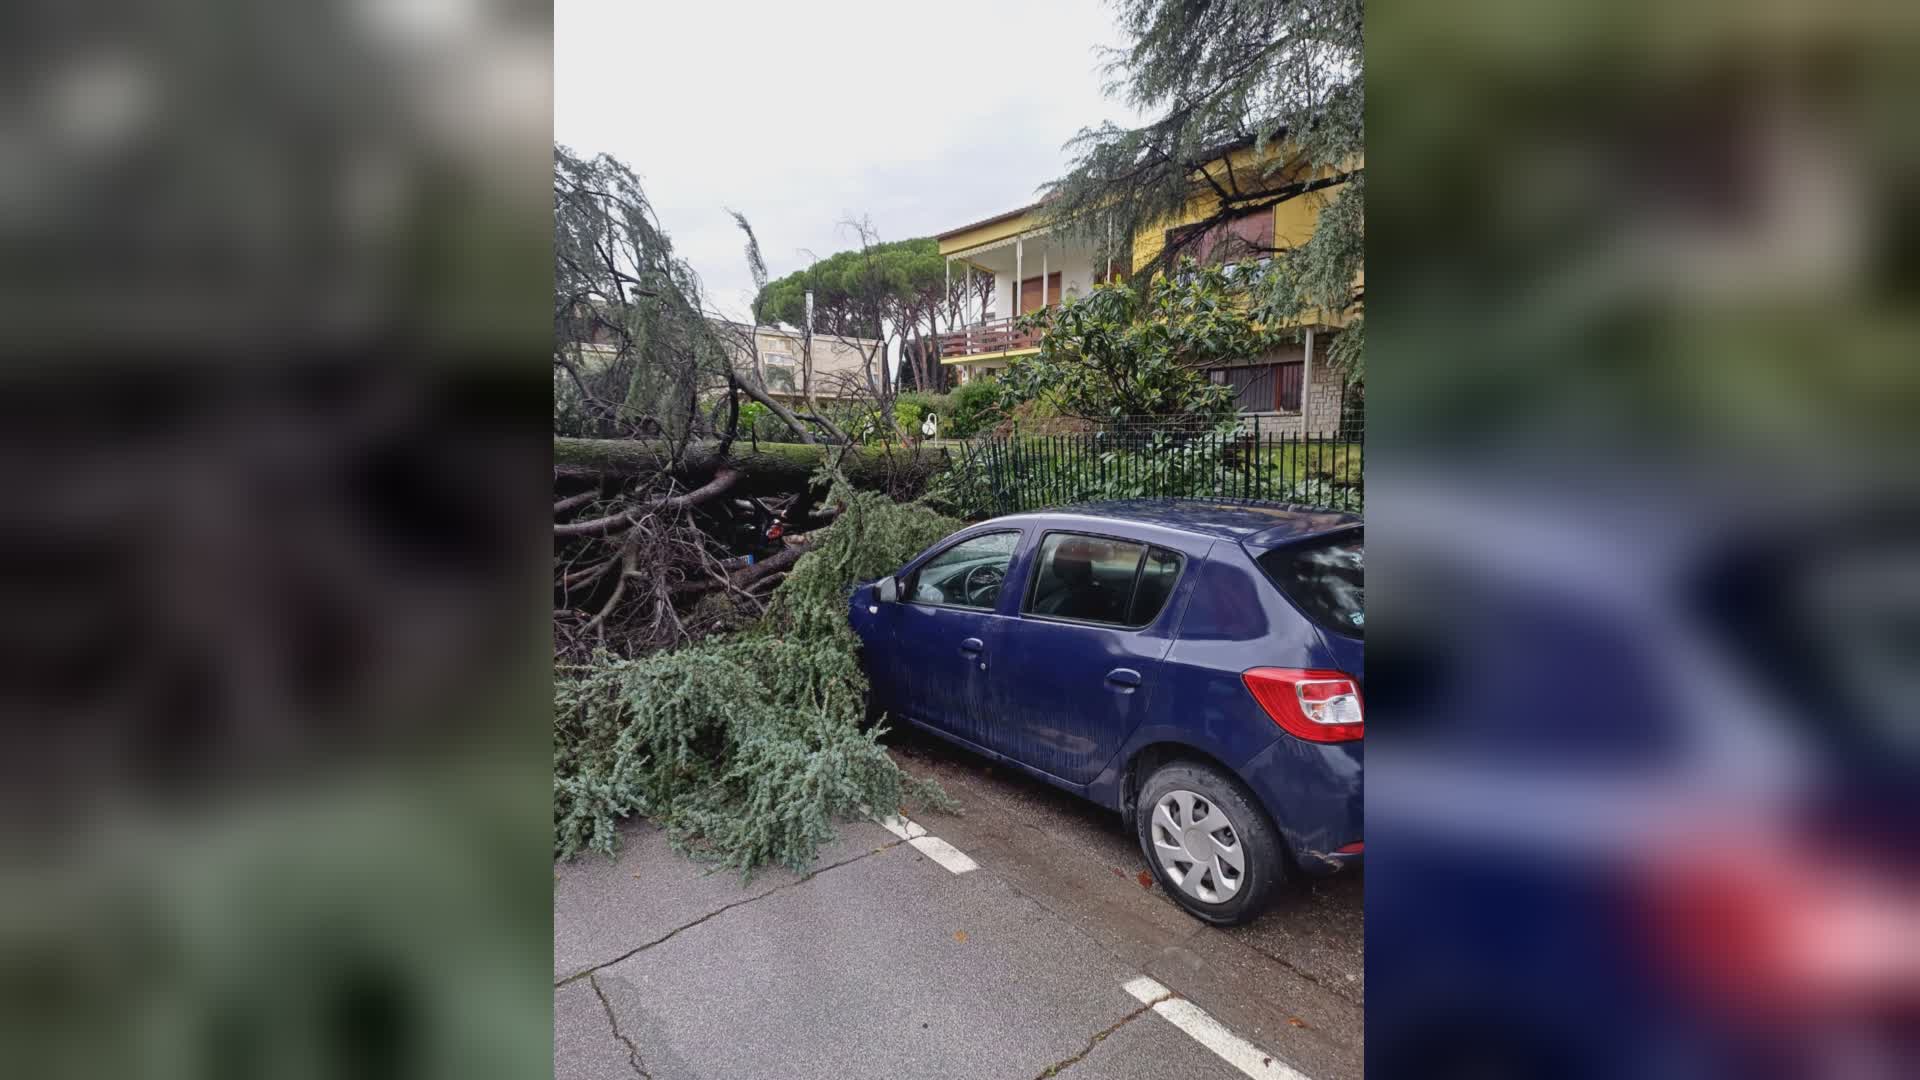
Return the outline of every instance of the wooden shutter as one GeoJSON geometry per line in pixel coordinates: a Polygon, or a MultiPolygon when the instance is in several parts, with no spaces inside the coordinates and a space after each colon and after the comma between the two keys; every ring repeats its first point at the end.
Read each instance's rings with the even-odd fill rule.
{"type": "Polygon", "coordinates": [[[1278,372],[1275,406],[1281,412],[1299,412],[1301,408],[1302,386],[1304,367],[1303,362],[1292,362],[1276,365],[1278,372]]]}
{"type": "Polygon", "coordinates": [[[1288,363],[1244,366],[1209,370],[1209,381],[1229,386],[1234,390],[1236,409],[1241,412],[1298,412],[1301,406],[1303,365],[1300,361],[1288,363]]]}
{"type": "Polygon", "coordinates": [[[1059,303],[1061,299],[1061,272],[1053,272],[1047,276],[1043,286],[1042,278],[1037,276],[1022,281],[1020,290],[1019,314],[1026,314],[1046,305],[1059,303]]]}
{"type": "Polygon", "coordinates": [[[1237,410],[1243,412],[1264,412],[1272,410],[1275,396],[1272,365],[1259,365],[1220,369],[1216,380],[1232,387],[1235,393],[1235,405],[1237,410]]]}

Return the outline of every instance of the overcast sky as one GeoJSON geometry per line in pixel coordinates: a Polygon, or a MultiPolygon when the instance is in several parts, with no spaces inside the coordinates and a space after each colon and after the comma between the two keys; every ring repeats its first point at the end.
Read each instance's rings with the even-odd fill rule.
{"type": "Polygon", "coordinates": [[[606,151],[635,169],[677,249],[703,278],[713,304],[740,318],[753,296],[741,236],[725,209],[741,209],[754,227],[774,278],[858,243],[841,221],[868,216],[884,241],[926,236],[1031,202],[1037,186],[1064,171],[1063,143],[1082,127],[1138,119],[1120,103],[1103,98],[1096,46],[1121,43],[1104,0],[829,0],[769,2],[730,0],[555,0],[555,139],[585,155],[606,151]]]}

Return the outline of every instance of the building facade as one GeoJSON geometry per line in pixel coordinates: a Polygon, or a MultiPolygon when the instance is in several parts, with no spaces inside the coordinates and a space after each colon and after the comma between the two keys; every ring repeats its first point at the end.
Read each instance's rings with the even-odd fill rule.
{"type": "MultiPolygon", "coordinates": [[[[733,350],[735,372],[744,380],[754,380],[756,355],[767,395],[788,404],[806,400],[808,375],[805,334],[787,326],[724,323],[723,336],[733,350]]],[[[812,337],[811,386],[813,396],[820,400],[843,400],[874,395],[869,382],[869,362],[873,382],[880,380],[880,370],[888,361],[884,341],[817,333],[812,337]]]]}
{"type": "MultiPolygon", "coordinates": [[[[1129,269],[1099,260],[1090,244],[1050,229],[1042,203],[1035,203],[936,235],[949,275],[987,275],[994,280],[990,299],[962,326],[939,336],[941,363],[955,368],[959,383],[993,375],[1016,358],[1038,352],[1036,336],[1015,329],[1012,320],[1043,305],[1063,304],[1129,269]]],[[[1234,388],[1237,408],[1278,432],[1334,434],[1340,429],[1344,381],[1326,360],[1330,340],[1351,319],[1351,313],[1318,311],[1295,322],[1299,340],[1264,354],[1237,359],[1208,370],[1209,379],[1234,388]]],[[[1310,239],[1321,209],[1337,190],[1337,185],[1243,214],[1191,236],[1193,226],[1211,216],[1217,205],[1210,192],[1198,188],[1185,213],[1130,238],[1131,266],[1150,266],[1170,242],[1183,241],[1185,253],[1203,262],[1272,257],[1261,249],[1287,249],[1310,239]]],[[[1243,176],[1257,171],[1262,163],[1243,147],[1222,157],[1243,176]]],[[[1311,178],[1305,171],[1281,172],[1270,180],[1276,186],[1311,178]]]]}

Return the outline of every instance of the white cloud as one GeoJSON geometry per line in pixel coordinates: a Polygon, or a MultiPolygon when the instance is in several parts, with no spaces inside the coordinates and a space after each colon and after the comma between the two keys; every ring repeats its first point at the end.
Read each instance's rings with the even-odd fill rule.
{"type": "Polygon", "coordinates": [[[863,0],[652,4],[621,0],[557,0],[555,7],[555,139],[583,153],[608,152],[638,171],[668,234],[706,283],[716,305],[743,314],[752,295],[739,234],[725,208],[739,208],[754,225],[773,276],[857,243],[840,222],[869,216],[884,240],[926,235],[1020,205],[1065,168],[1061,145],[1082,127],[1138,119],[1123,104],[1103,98],[1096,46],[1119,43],[1112,17],[1100,0],[972,0],[964,4],[863,0]]]}

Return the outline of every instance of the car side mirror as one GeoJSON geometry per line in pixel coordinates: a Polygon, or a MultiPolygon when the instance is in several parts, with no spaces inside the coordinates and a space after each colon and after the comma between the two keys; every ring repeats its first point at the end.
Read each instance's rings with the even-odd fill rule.
{"type": "Polygon", "coordinates": [[[890,575],[881,579],[876,586],[876,595],[878,602],[891,604],[898,602],[898,585],[897,580],[894,576],[890,575]]]}

